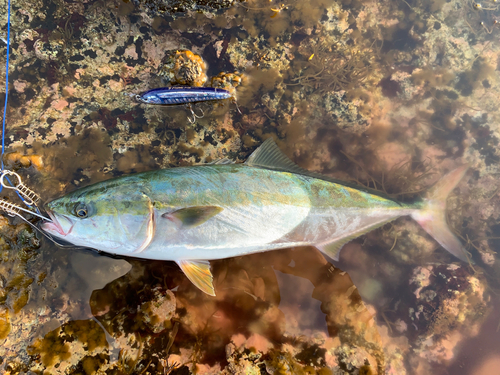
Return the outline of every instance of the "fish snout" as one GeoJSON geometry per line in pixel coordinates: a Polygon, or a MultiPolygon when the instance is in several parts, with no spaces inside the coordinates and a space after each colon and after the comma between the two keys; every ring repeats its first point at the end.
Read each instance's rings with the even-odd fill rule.
{"type": "Polygon", "coordinates": [[[63,215],[59,215],[51,211],[47,211],[47,215],[48,214],[52,221],[53,222],[46,222],[41,225],[41,229],[47,232],[55,235],[61,237],[68,235],[71,231],[74,225],[73,221],[69,218],[63,215]]]}

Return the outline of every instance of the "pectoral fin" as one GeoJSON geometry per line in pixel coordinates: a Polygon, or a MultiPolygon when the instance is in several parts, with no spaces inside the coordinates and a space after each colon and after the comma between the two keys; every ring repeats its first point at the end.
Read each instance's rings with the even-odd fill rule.
{"type": "Polygon", "coordinates": [[[180,267],[184,273],[193,284],[208,295],[215,296],[215,293],[213,285],[213,277],[210,270],[210,263],[207,261],[188,261],[184,260],[182,261],[177,261],[177,263],[180,267]]]}
{"type": "Polygon", "coordinates": [[[191,207],[183,208],[173,212],[163,214],[162,217],[170,220],[178,224],[178,226],[184,229],[192,228],[202,224],[211,218],[223,211],[223,208],[216,206],[197,206],[191,207]]]}

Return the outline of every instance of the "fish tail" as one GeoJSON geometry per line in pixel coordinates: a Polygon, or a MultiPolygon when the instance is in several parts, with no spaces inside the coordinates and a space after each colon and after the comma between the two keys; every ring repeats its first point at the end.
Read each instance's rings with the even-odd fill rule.
{"type": "Polygon", "coordinates": [[[417,210],[411,215],[423,228],[431,236],[443,247],[449,252],[465,262],[469,261],[468,254],[460,241],[450,229],[447,223],[446,216],[446,200],[449,194],[456,186],[464,176],[469,166],[463,165],[448,173],[432,187],[425,198],[421,209],[417,210]]]}

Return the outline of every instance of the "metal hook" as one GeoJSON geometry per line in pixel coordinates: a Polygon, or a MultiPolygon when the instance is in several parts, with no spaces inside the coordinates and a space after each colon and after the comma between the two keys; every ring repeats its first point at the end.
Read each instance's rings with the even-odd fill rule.
{"type": "Polygon", "coordinates": [[[241,116],[242,114],[242,113],[240,109],[239,108],[238,103],[237,105],[237,101],[234,97],[233,102],[235,105],[237,109],[237,111],[238,111],[241,116]]]}
{"type": "Polygon", "coordinates": [[[200,107],[199,109],[201,113],[201,116],[199,116],[195,114],[194,115],[194,111],[193,111],[193,115],[197,117],[195,118],[202,118],[204,117],[204,113],[202,109],[200,107]]]}
{"type": "Polygon", "coordinates": [[[192,116],[192,120],[188,116],[188,121],[192,124],[194,124],[196,121],[196,119],[199,119],[204,117],[204,113],[202,109],[200,107],[200,110],[202,114],[201,116],[197,115],[194,111],[190,102],[188,105],[187,103],[187,107],[190,111],[193,117],[192,116]]]}
{"type": "Polygon", "coordinates": [[[36,206],[40,200],[40,196],[23,184],[20,176],[16,172],[4,170],[0,177],[0,183],[2,187],[9,189],[13,189],[17,191],[24,199],[25,203],[29,206],[36,206]],[[12,183],[8,178],[9,185],[5,183],[4,178],[8,175],[16,177],[18,181],[17,185],[12,183]],[[10,185],[13,184],[14,186],[10,185]]]}

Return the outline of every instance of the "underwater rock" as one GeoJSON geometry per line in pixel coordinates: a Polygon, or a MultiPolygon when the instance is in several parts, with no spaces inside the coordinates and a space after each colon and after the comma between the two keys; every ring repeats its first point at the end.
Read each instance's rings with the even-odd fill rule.
{"type": "Polygon", "coordinates": [[[63,41],[59,39],[60,40],[49,40],[48,42],[44,42],[40,39],[38,39],[33,46],[35,53],[36,57],[42,60],[50,61],[52,60],[56,60],[60,57],[65,46],[63,41]]]}
{"type": "Polygon", "coordinates": [[[46,306],[46,302],[41,306],[34,302],[48,295],[40,291],[40,284],[47,285],[47,272],[50,267],[50,260],[43,260],[39,252],[40,244],[35,232],[24,223],[13,225],[6,219],[0,216],[0,356],[1,360],[0,367],[1,374],[17,374],[29,371],[31,360],[26,350],[27,345],[35,338],[42,326],[47,324],[54,317],[51,313],[51,308],[46,306]]]}
{"type": "Polygon", "coordinates": [[[348,100],[346,92],[343,90],[338,92],[328,93],[324,98],[324,105],[328,115],[340,129],[349,133],[360,134],[366,131],[369,127],[371,123],[370,117],[364,115],[365,107],[364,109],[365,103],[360,100],[348,100]]]}
{"type": "Polygon", "coordinates": [[[0,217],[0,306],[5,306],[15,314],[19,313],[29,301],[31,290],[31,285],[35,280],[34,278],[35,274],[30,272],[29,265],[30,261],[34,261],[38,255],[36,250],[40,247],[40,242],[32,228],[23,223],[16,225],[10,225],[7,219],[0,217]]]}
{"type": "Polygon", "coordinates": [[[181,85],[199,87],[203,86],[207,80],[206,71],[207,67],[202,57],[188,50],[175,50],[173,51],[168,51],[163,60],[158,75],[164,78],[166,82],[172,85],[181,85]]]}
{"type": "Polygon", "coordinates": [[[167,14],[183,13],[191,10],[198,11],[212,11],[230,7],[234,4],[235,0],[133,0],[134,3],[139,5],[143,9],[147,10],[150,15],[153,16],[166,13],[167,14]]]}
{"type": "Polygon", "coordinates": [[[409,329],[417,334],[414,350],[418,356],[430,362],[445,363],[454,357],[454,347],[466,337],[476,335],[489,310],[485,296],[486,286],[484,278],[479,274],[472,274],[465,265],[431,265],[416,268],[410,280],[410,287],[412,287],[415,298],[413,303],[407,305],[409,318],[404,319],[409,329]]]}
{"type": "Polygon", "coordinates": [[[170,326],[170,322],[175,313],[176,307],[176,298],[171,290],[166,290],[166,294],[161,288],[157,287],[152,290],[153,295],[151,300],[142,304],[138,309],[140,311],[143,320],[146,324],[154,333],[158,333],[164,330],[168,326],[170,326]]]}
{"type": "Polygon", "coordinates": [[[486,281],[483,275],[473,272],[465,265],[428,264],[414,268],[404,289],[400,289],[398,297],[380,310],[379,330],[381,334],[387,363],[387,374],[399,374],[412,373],[412,368],[419,373],[442,373],[444,367],[455,359],[460,347],[466,339],[477,335],[483,323],[491,310],[489,299],[486,293],[486,281]],[[405,364],[405,360],[412,364],[410,368],[405,364]]]}
{"type": "MultiPolygon", "coordinates": [[[[281,372],[343,374],[395,374],[444,374],[462,344],[479,329],[491,307],[486,288],[498,288],[500,232],[499,151],[498,73],[499,45],[493,42],[500,31],[493,23],[499,9],[477,9],[462,1],[404,4],[373,2],[290,1],[277,12],[278,3],[221,1],[192,1],[136,0],[132,2],[51,2],[21,0],[13,10],[11,52],[13,88],[9,93],[7,145],[16,151],[5,156],[6,166],[30,175],[44,197],[55,197],[73,188],[125,173],[212,161],[225,157],[242,161],[265,138],[272,137],[301,166],[396,193],[409,191],[412,198],[433,180],[415,184],[410,176],[423,170],[422,163],[431,162],[435,178],[460,163],[471,163],[472,177],[449,202],[451,223],[463,237],[481,273],[482,260],[489,280],[463,266],[451,270],[436,243],[415,230],[416,224],[400,221],[350,245],[367,248],[348,273],[356,282],[342,284],[341,270],[334,280],[344,287],[332,291],[309,275],[304,280],[315,288],[315,297],[301,289],[279,290],[270,265],[274,255],[217,262],[215,266],[222,291],[217,300],[202,299],[172,264],[137,264],[121,279],[98,285],[90,300],[92,312],[114,341],[104,344],[106,334],[95,321],[68,326],[69,312],[89,309],[80,289],[93,282],[92,273],[74,272],[70,258],[51,263],[62,251],[50,246],[39,254],[29,229],[3,221],[0,236],[0,337],[9,332],[0,345],[0,372],[11,374],[29,373],[159,373],[186,374],[200,370],[212,374],[281,372]],[[248,78],[248,90],[238,90],[242,116],[235,111],[216,110],[190,126],[183,108],[143,108],[134,104],[129,95],[158,86],[157,73],[166,61],[164,79],[172,84],[204,85],[207,65],[194,53],[182,52],[181,48],[202,54],[214,71],[243,72],[248,78]],[[301,302],[288,316],[280,302],[289,294],[305,296],[303,302],[321,296],[320,322],[329,330],[308,324],[320,309],[301,302]],[[378,327],[374,324],[373,311],[358,299],[358,289],[365,300],[376,307],[378,327]],[[400,161],[407,162],[409,174],[393,173],[400,161]],[[175,309],[164,299],[175,286],[175,309]],[[443,264],[424,265],[434,254],[443,264]],[[38,342],[31,357],[25,348],[38,342]],[[42,155],[44,167],[38,160],[29,155],[42,155]],[[166,309],[155,311],[154,300],[166,309]],[[165,50],[175,51],[163,61],[165,50]],[[228,6],[228,12],[213,11],[228,6]]],[[[312,254],[297,258],[294,274],[329,272],[306,262],[312,254]]],[[[229,88],[239,81],[232,73],[222,73],[212,79],[211,86],[229,88]]],[[[0,16],[3,25],[7,23],[5,11],[0,16]]],[[[280,254],[290,263],[293,256],[280,254]]]]}
{"type": "MultiPolygon", "coordinates": [[[[39,371],[45,368],[52,373],[60,374],[73,372],[76,364],[80,362],[89,356],[94,356],[99,357],[101,353],[107,349],[108,345],[105,334],[102,329],[95,321],[89,320],[76,320],[68,322],[43,336],[42,338],[37,338],[28,348],[28,352],[34,359],[31,367],[33,371],[39,371]]],[[[103,363],[102,358],[99,362],[103,363]]]]}
{"type": "Polygon", "coordinates": [[[226,73],[222,72],[217,75],[211,78],[211,87],[224,89],[230,92],[233,96],[236,95],[236,88],[242,84],[243,76],[242,74],[234,73],[226,73]]]}
{"type": "Polygon", "coordinates": [[[4,168],[11,170],[17,170],[21,168],[28,168],[33,165],[36,169],[41,170],[43,167],[43,160],[40,155],[32,154],[25,155],[19,152],[11,152],[4,155],[4,168]]]}
{"type": "Polygon", "coordinates": [[[376,370],[371,368],[370,361],[374,364],[375,360],[365,349],[357,347],[356,345],[346,344],[348,345],[343,345],[336,350],[335,352],[338,358],[340,368],[345,368],[347,374],[352,373],[356,368],[359,372],[359,374],[377,374],[376,370]]]}
{"type": "Polygon", "coordinates": [[[231,343],[226,346],[226,358],[228,362],[228,367],[221,373],[225,375],[236,374],[242,373],[241,374],[257,375],[261,374],[262,361],[261,360],[262,354],[257,352],[258,353],[244,353],[238,350],[234,344],[231,343]]]}

